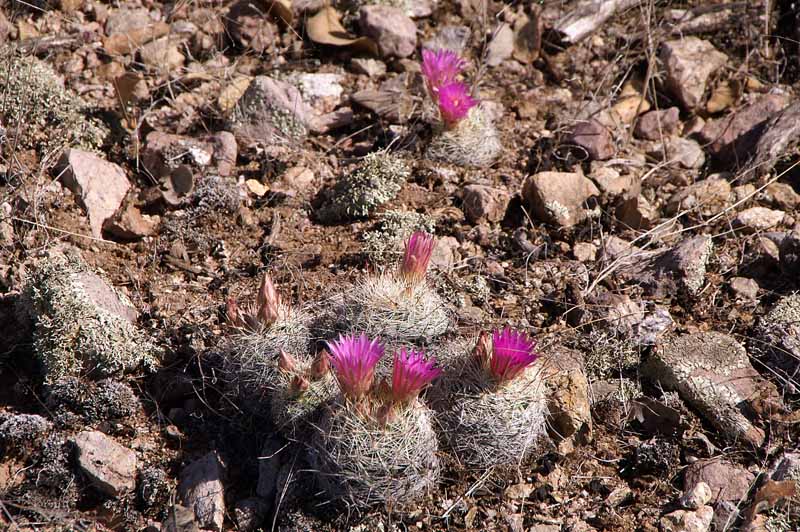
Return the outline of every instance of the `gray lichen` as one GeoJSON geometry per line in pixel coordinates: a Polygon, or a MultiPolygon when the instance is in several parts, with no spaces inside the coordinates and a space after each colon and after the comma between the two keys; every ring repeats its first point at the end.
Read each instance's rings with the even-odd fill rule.
{"type": "Polygon", "coordinates": [[[777,370],[787,383],[796,388],[800,386],[798,375],[800,371],[800,294],[793,294],[779,300],[776,304],[760,321],[755,330],[755,337],[751,342],[752,347],[755,352],[765,354],[767,363],[777,370]]]}
{"type": "Polygon", "coordinates": [[[364,242],[363,249],[371,264],[375,266],[383,266],[396,263],[403,254],[403,243],[414,231],[420,231],[430,234],[435,234],[435,220],[426,215],[410,211],[390,210],[380,214],[378,224],[372,229],[364,232],[361,237],[364,242]]]}
{"type": "Polygon", "coordinates": [[[35,325],[33,337],[34,352],[42,364],[46,383],[52,383],[69,376],[87,375],[93,378],[109,376],[141,367],[152,369],[160,358],[160,350],[133,322],[136,311],[125,295],[117,291],[90,270],[76,255],[59,255],[41,261],[29,276],[23,296],[23,311],[33,317],[35,325]]]}
{"type": "Polygon", "coordinates": [[[20,132],[16,139],[20,147],[36,149],[42,156],[69,146],[76,146],[88,149],[100,148],[108,132],[104,125],[86,117],[87,105],[80,97],[64,87],[63,83],[49,65],[30,55],[22,56],[12,48],[0,49],[0,77],[3,81],[3,93],[0,99],[0,117],[8,132],[20,132]]]}
{"type": "Polygon", "coordinates": [[[23,453],[30,450],[29,448],[48,433],[52,428],[52,423],[39,415],[23,414],[6,416],[5,419],[0,418],[0,442],[5,450],[6,454],[15,453],[23,453]]]}
{"type": "Polygon", "coordinates": [[[326,222],[334,222],[357,218],[366,217],[376,208],[393,199],[400,191],[403,185],[411,175],[411,171],[407,163],[399,157],[388,152],[376,152],[365,156],[358,168],[338,182],[334,187],[328,200],[318,212],[319,218],[326,222]]]}

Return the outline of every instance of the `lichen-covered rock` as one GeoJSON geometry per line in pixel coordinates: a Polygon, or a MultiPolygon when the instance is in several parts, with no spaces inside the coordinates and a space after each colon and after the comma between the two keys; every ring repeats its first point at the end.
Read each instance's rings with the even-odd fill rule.
{"type": "Polygon", "coordinates": [[[64,87],[63,82],[48,64],[31,55],[22,56],[14,49],[0,49],[0,77],[3,81],[3,96],[0,100],[0,120],[8,133],[16,137],[11,144],[23,148],[35,149],[43,156],[70,146],[91,149],[100,147],[108,133],[104,126],[86,116],[87,105],[80,97],[64,87]]]}
{"type": "Polygon", "coordinates": [[[142,367],[153,368],[159,359],[160,350],[135,324],[138,313],[126,296],[116,290],[102,278],[93,272],[74,254],[57,254],[52,257],[41,260],[32,270],[27,282],[20,309],[23,318],[33,318],[34,328],[33,340],[34,352],[43,365],[45,381],[51,383],[68,376],[84,375],[93,378],[101,378],[142,367]]]}
{"type": "Polygon", "coordinates": [[[388,152],[377,152],[366,155],[357,169],[337,182],[326,201],[318,211],[319,219],[325,222],[333,222],[368,216],[375,208],[393,199],[400,191],[403,185],[411,174],[408,164],[402,159],[395,155],[388,152]]]}
{"type": "Polygon", "coordinates": [[[751,345],[752,351],[765,354],[766,362],[777,371],[790,384],[794,387],[800,387],[800,377],[798,373],[800,369],[800,294],[793,294],[788,296],[781,298],[759,322],[755,329],[755,337],[751,345]]]}
{"type": "Polygon", "coordinates": [[[0,415],[0,448],[6,455],[17,454],[26,454],[32,450],[36,443],[43,439],[52,428],[52,423],[46,419],[38,415],[26,414],[19,414],[15,415],[0,415]]]}
{"type": "Polygon", "coordinates": [[[299,90],[289,83],[266,76],[258,76],[252,80],[249,86],[237,103],[230,121],[233,132],[240,138],[250,143],[254,142],[266,145],[277,142],[296,142],[305,138],[313,110],[305,103],[299,90]]]}
{"type": "Polygon", "coordinates": [[[748,402],[758,397],[766,397],[779,401],[774,385],[763,379],[751,364],[745,348],[730,336],[715,332],[708,332],[666,337],[643,367],[643,374],[657,384],[668,390],[678,391],[682,398],[699,410],[712,424],[731,440],[742,441],[754,446],[760,446],[764,439],[764,432],[753,424],[748,416],[752,416],[748,402]]]}

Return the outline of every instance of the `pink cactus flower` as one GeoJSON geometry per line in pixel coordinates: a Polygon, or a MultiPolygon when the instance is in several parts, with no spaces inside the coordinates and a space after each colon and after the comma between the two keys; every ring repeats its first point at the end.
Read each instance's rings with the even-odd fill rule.
{"type": "Polygon", "coordinates": [[[435,246],[435,240],[433,236],[423,232],[418,231],[413,233],[409,239],[405,244],[405,252],[400,267],[400,274],[411,284],[415,284],[420,282],[424,279],[433,250],[435,246]]]}
{"type": "Polygon", "coordinates": [[[507,382],[514,379],[529,366],[536,361],[539,356],[534,350],[536,346],[536,340],[528,337],[525,333],[513,330],[507,327],[501,331],[494,331],[492,338],[492,355],[489,366],[492,376],[500,383],[507,382]]]}
{"type": "Polygon", "coordinates": [[[451,127],[465,117],[466,117],[470,109],[477,105],[478,101],[472,98],[466,85],[459,82],[455,82],[444,86],[439,89],[439,93],[438,106],[442,119],[448,127],[451,127]]]}
{"type": "Polygon", "coordinates": [[[391,397],[395,403],[407,403],[415,399],[423,389],[442,373],[440,369],[434,367],[435,359],[426,360],[423,352],[408,351],[404,348],[394,355],[394,362],[391,391],[391,397]]]}
{"type": "Polygon", "coordinates": [[[327,343],[330,351],[330,362],[335,371],[336,377],[343,393],[350,399],[357,400],[364,396],[370,389],[373,383],[375,366],[384,353],[384,346],[378,339],[370,340],[365,333],[358,337],[352,336],[339,336],[338,340],[327,343]]]}
{"type": "Polygon", "coordinates": [[[466,66],[466,62],[455,53],[449,50],[441,49],[434,51],[427,49],[423,49],[422,54],[423,61],[421,69],[422,73],[425,78],[428,90],[432,98],[436,101],[440,90],[443,86],[453,83],[466,66]]]}

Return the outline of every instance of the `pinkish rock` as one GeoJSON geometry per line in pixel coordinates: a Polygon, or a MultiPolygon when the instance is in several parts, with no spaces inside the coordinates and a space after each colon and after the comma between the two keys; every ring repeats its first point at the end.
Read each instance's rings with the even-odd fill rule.
{"type": "Polygon", "coordinates": [[[719,459],[712,460],[695,462],[687,468],[684,479],[684,485],[685,491],[690,491],[701,482],[707,484],[711,492],[711,503],[726,501],[737,502],[745,500],[756,476],[739,465],[719,459]]]}
{"type": "Polygon", "coordinates": [[[482,185],[474,184],[465,186],[462,191],[463,199],[462,209],[467,219],[473,223],[480,223],[481,221],[498,222],[504,217],[505,213],[510,197],[509,193],[505,190],[482,185]]]}
{"type": "Polygon", "coordinates": [[[313,113],[312,109],[305,103],[299,90],[289,83],[266,76],[258,76],[252,80],[247,89],[238,101],[231,119],[232,130],[237,138],[248,143],[260,143],[266,145],[304,138],[313,113]]]}
{"type": "Polygon", "coordinates": [[[680,125],[679,114],[679,110],[676,106],[663,110],[654,110],[646,113],[639,118],[634,131],[634,135],[641,139],[650,140],[657,140],[663,137],[668,137],[675,133],[677,133],[680,125]]]}
{"type": "Polygon", "coordinates": [[[691,111],[696,109],[702,102],[709,78],[727,63],[728,58],[725,54],[719,51],[709,42],[692,36],[663,43],[660,56],[666,71],[665,87],[681,104],[684,109],[691,111]]]}
{"type": "Polygon", "coordinates": [[[592,182],[580,173],[542,172],[527,178],[523,185],[522,195],[525,201],[531,206],[534,216],[543,221],[566,227],[574,225],[586,218],[587,214],[583,206],[585,201],[593,196],[599,195],[599,190],[592,182]]]}
{"type": "Polygon", "coordinates": [[[389,6],[379,5],[366,5],[359,10],[359,25],[363,34],[375,40],[378,44],[382,57],[393,56],[404,58],[413,54],[417,46],[416,24],[401,9],[389,6]]]}
{"type": "Polygon", "coordinates": [[[744,163],[753,151],[763,131],[764,126],[771,117],[786,107],[790,101],[786,95],[768,94],[761,97],[754,102],[739,109],[722,118],[710,120],[706,123],[699,136],[701,141],[706,144],[710,153],[721,160],[744,163]]]}
{"type": "Polygon", "coordinates": [[[78,465],[83,472],[101,492],[112,497],[117,497],[133,490],[136,484],[136,471],[137,459],[135,453],[99,431],[85,431],[78,434],[72,439],[72,443],[75,445],[78,465]]]}
{"type": "Polygon", "coordinates": [[[752,233],[769,230],[780,224],[783,220],[785,216],[785,212],[762,207],[752,207],[737,214],[733,221],[733,225],[747,233],[752,233]]]}
{"type": "Polygon", "coordinates": [[[615,149],[612,137],[610,131],[596,120],[588,120],[584,121],[579,121],[574,127],[568,138],[568,142],[584,149],[591,160],[603,160],[611,158],[615,154],[615,149]]]}
{"type": "Polygon", "coordinates": [[[233,174],[235,168],[238,155],[238,145],[234,136],[231,132],[225,131],[220,131],[209,136],[203,137],[203,141],[209,143],[213,146],[213,158],[216,165],[218,174],[224,178],[233,174]]]}
{"type": "Polygon", "coordinates": [[[160,218],[155,215],[144,215],[133,203],[128,203],[126,206],[117,211],[115,215],[104,222],[104,229],[110,233],[122,239],[131,240],[154,234],[160,222],[160,218]]]}
{"type": "Polygon", "coordinates": [[[123,169],[119,166],[106,160],[91,152],[75,149],[69,149],[64,152],[56,167],[57,174],[64,185],[78,197],[78,201],[87,211],[92,232],[95,237],[101,238],[103,225],[106,220],[112,217],[121,204],[131,186],[123,169]]]}

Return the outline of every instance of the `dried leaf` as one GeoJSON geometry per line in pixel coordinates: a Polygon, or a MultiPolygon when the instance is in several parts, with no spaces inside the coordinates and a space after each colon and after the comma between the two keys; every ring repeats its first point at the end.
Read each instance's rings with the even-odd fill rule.
{"type": "Polygon", "coordinates": [[[373,40],[366,37],[354,37],[348,34],[340,22],[341,16],[334,8],[326,7],[307,20],[306,27],[307,34],[312,41],[318,44],[350,48],[354,51],[364,52],[373,55],[378,55],[378,50],[377,45],[373,40]]]}
{"type": "Polygon", "coordinates": [[[275,0],[271,1],[267,0],[267,6],[266,13],[282,20],[286,25],[291,25],[294,19],[294,14],[292,9],[291,0],[275,0]]]}
{"type": "Polygon", "coordinates": [[[125,113],[129,104],[139,98],[139,93],[141,90],[141,86],[136,86],[144,79],[141,75],[131,72],[127,72],[118,77],[114,81],[114,86],[120,105],[125,113]]]}
{"type": "Polygon", "coordinates": [[[242,96],[249,86],[253,78],[250,76],[241,76],[233,79],[221,90],[217,99],[217,105],[224,114],[233,109],[240,97],[242,96]]]}

